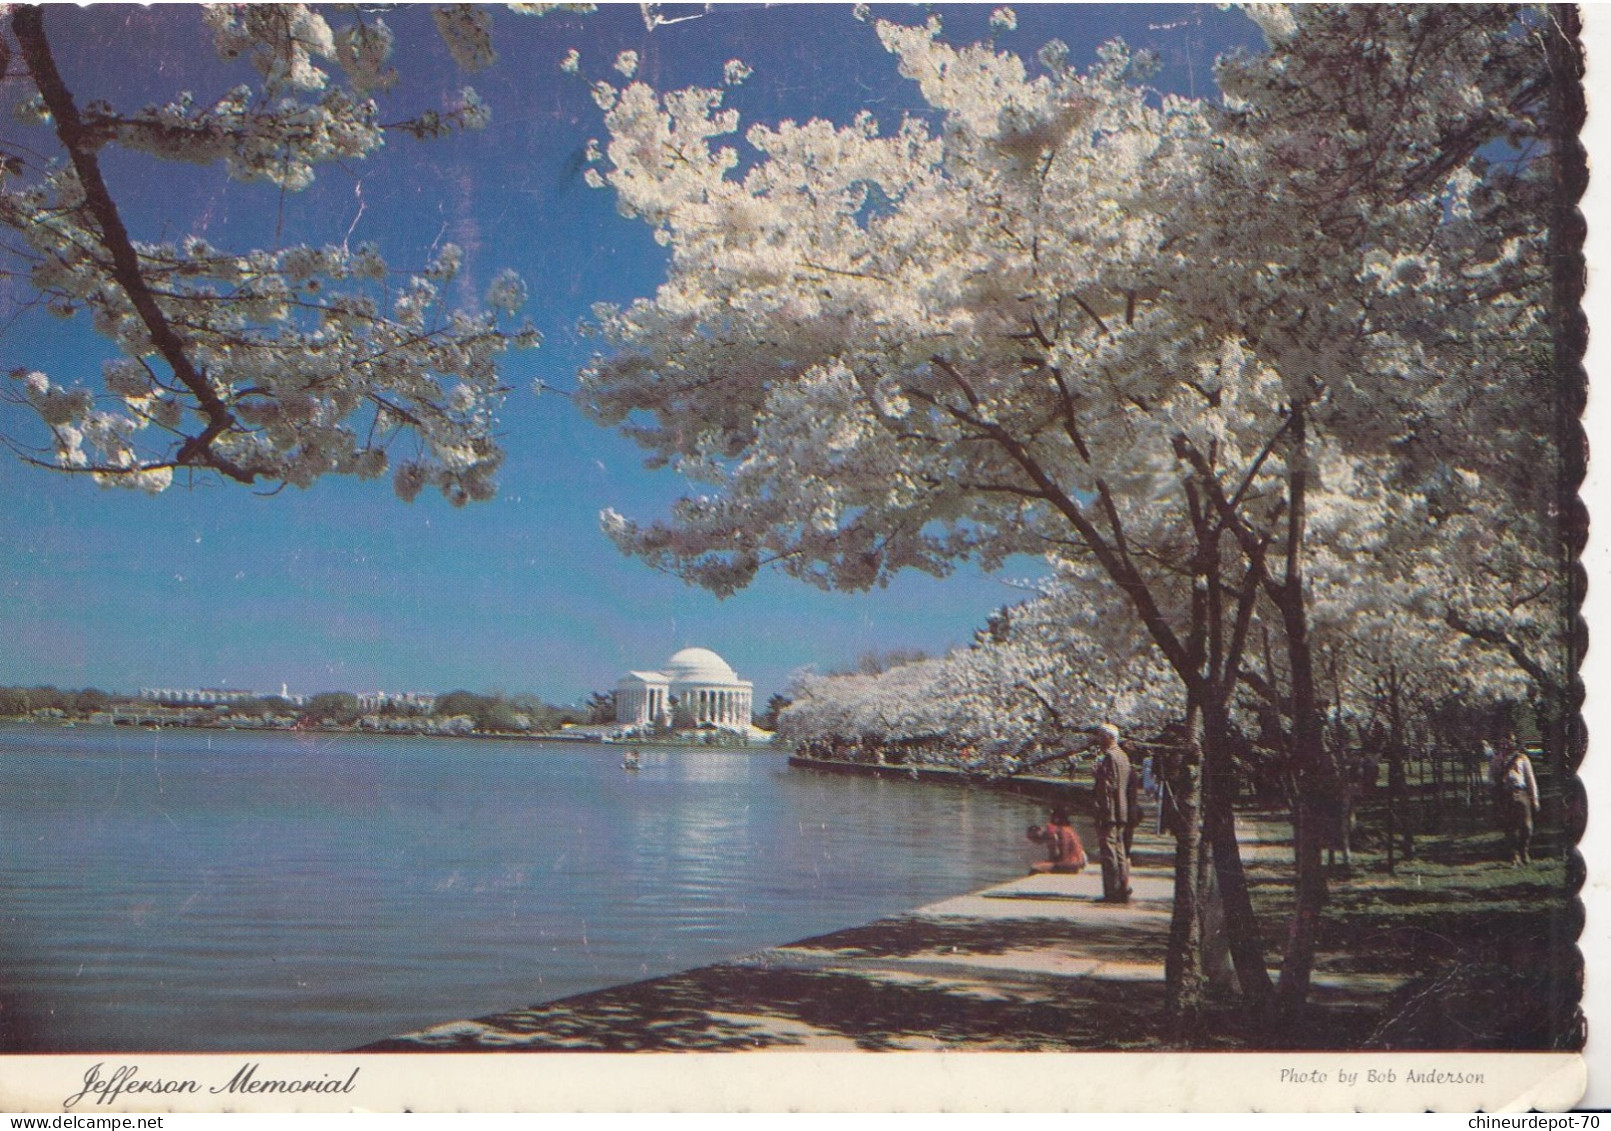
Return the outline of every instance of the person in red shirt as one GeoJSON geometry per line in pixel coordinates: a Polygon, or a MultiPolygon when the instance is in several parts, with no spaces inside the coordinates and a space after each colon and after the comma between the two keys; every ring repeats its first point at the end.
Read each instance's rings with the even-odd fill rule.
{"type": "Polygon", "coordinates": [[[1064,874],[1080,872],[1086,866],[1087,858],[1082,843],[1072,826],[1067,811],[1055,808],[1051,813],[1047,826],[1031,826],[1028,831],[1028,840],[1047,845],[1047,860],[1034,863],[1031,867],[1031,874],[1060,873],[1064,874]]]}

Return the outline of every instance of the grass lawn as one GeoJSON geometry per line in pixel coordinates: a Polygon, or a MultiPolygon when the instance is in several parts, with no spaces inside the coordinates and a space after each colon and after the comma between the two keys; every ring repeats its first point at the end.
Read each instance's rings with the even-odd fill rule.
{"type": "MultiPolygon", "coordinates": [[[[1584,1037],[1579,1009],[1583,966],[1576,944],[1583,915],[1575,895],[1581,879],[1570,871],[1561,837],[1542,829],[1533,845],[1534,864],[1512,866],[1501,834],[1476,813],[1448,823],[1444,831],[1416,837],[1412,858],[1399,857],[1391,874],[1378,827],[1364,823],[1366,851],[1354,851],[1351,868],[1333,867],[1308,1013],[1270,1042],[1277,1047],[1410,1049],[1555,1050],[1580,1048],[1584,1037]]],[[[1279,963],[1291,901],[1289,857],[1249,866],[1250,885],[1271,965],[1279,963]]]]}

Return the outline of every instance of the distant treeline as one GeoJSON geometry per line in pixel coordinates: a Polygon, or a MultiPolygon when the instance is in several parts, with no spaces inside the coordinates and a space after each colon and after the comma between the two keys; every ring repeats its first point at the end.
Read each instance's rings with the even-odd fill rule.
{"type": "MultiPolygon", "coordinates": [[[[287,719],[304,724],[357,725],[360,719],[376,715],[383,719],[470,718],[477,731],[539,732],[556,730],[565,724],[587,722],[587,708],[553,706],[532,695],[479,694],[457,689],[437,697],[433,710],[402,702],[389,702],[375,709],[361,709],[357,695],[346,691],[325,692],[313,696],[300,706],[275,695],[213,705],[184,704],[181,709],[244,719],[287,719]]],[[[154,704],[137,696],[111,693],[94,688],[70,690],[41,685],[37,687],[0,687],[0,717],[21,718],[35,716],[82,718],[117,709],[146,709],[154,704]]]]}
{"type": "Polygon", "coordinates": [[[499,693],[479,694],[464,690],[454,690],[438,696],[431,711],[401,702],[390,702],[373,711],[360,709],[356,696],[346,692],[321,693],[310,698],[299,713],[310,721],[350,725],[366,715],[378,715],[384,718],[434,717],[439,718],[472,718],[478,731],[557,731],[562,725],[588,722],[588,710],[584,707],[563,707],[547,704],[534,695],[520,694],[509,696],[499,693]]]}
{"type": "Polygon", "coordinates": [[[93,688],[74,690],[64,690],[48,686],[35,687],[0,687],[0,716],[13,717],[45,712],[56,712],[71,716],[85,716],[109,709],[113,705],[134,701],[132,697],[115,695],[93,688]]]}

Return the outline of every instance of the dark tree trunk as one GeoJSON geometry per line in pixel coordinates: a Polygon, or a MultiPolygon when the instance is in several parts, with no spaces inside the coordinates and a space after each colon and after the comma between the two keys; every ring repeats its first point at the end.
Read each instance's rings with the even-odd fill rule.
{"type": "Polygon", "coordinates": [[[1276,594],[1283,620],[1290,668],[1292,717],[1291,751],[1297,795],[1293,815],[1295,862],[1295,909],[1289,928],[1278,991],[1278,1001],[1284,1013],[1295,1014],[1307,1000],[1326,889],[1323,853],[1330,825],[1339,807],[1340,781],[1324,741],[1306,613],[1303,543],[1305,534],[1308,468],[1305,405],[1294,403],[1289,434],[1289,524],[1284,582],[1276,594]]]}
{"type": "Polygon", "coordinates": [[[1174,899],[1166,963],[1166,998],[1168,1015],[1175,1039],[1184,1044],[1193,1044],[1202,1024],[1203,989],[1202,938],[1199,904],[1199,873],[1202,860],[1202,743],[1200,710],[1194,706],[1188,712],[1186,744],[1171,785],[1176,801],[1176,839],[1174,899]]]}
{"type": "Polygon", "coordinates": [[[1326,815],[1313,797],[1301,793],[1293,811],[1294,849],[1296,874],[1294,911],[1289,927],[1277,997],[1282,1010],[1290,1015],[1302,1007],[1307,997],[1319,935],[1320,919],[1327,893],[1323,862],[1323,827],[1326,815]]]}
{"type": "Polygon", "coordinates": [[[1266,965],[1256,917],[1252,907],[1235,826],[1234,799],[1234,769],[1228,721],[1222,709],[1211,708],[1205,712],[1204,757],[1204,836],[1209,846],[1216,875],[1218,893],[1223,905],[1224,924],[1240,991],[1259,1007],[1266,1003],[1273,988],[1266,965]]]}
{"type": "Polygon", "coordinates": [[[1405,761],[1406,743],[1400,676],[1396,668],[1390,666],[1387,675],[1387,711],[1389,732],[1387,741],[1388,777],[1387,867],[1390,875],[1395,871],[1397,853],[1405,860],[1412,859],[1414,854],[1414,831],[1409,817],[1407,801],[1408,787],[1405,761]]]}

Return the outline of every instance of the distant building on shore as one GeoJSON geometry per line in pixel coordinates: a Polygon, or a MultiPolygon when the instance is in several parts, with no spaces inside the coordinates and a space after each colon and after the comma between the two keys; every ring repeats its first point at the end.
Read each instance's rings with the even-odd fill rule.
{"type": "Polygon", "coordinates": [[[712,650],[695,647],[676,652],[659,671],[630,671],[620,679],[615,690],[616,723],[621,726],[690,729],[707,725],[749,733],[752,728],[753,682],[739,679],[733,668],[712,650]]]}
{"type": "Polygon", "coordinates": [[[390,706],[428,714],[434,711],[437,695],[429,693],[407,692],[393,693],[378,691],[372,694],[359,694],[357,698],[360,709],[372,712],[390,706]]]}
{"type": "Polygon", "coordinates": [[[179,689],[169,688],[141,688],[138,697],[142,700],[165,705],[221,705],[257,699],[280,698],[296,706],[304,706],[308,696],[291,694],[283,683],[279,692],[261,692],[222,688],[179,689]]]}
{"type": "Polygon", "coordinates": [[[142,688],[139,695],[140,699],[162,704],[207,705],[227,704],[258,698],[258,693],[239,689],[210,688],[194,689],[142,688]]]}

